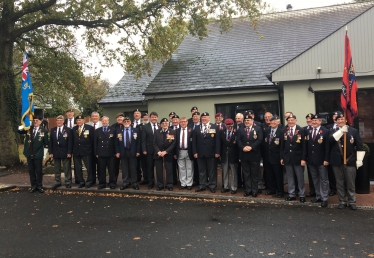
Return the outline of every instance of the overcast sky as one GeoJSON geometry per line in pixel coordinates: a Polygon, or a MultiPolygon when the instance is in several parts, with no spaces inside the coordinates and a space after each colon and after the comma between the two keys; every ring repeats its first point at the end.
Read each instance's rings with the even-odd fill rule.
{"type": "MultiPolygon", "coordinates": [[[[333,5],[338,4],[349,3],[353,1],[351,0],[308,0],[268,0],[264,2],[266,2],[277,11],[286,11],[286,5],[291,4],[294,10],[310,8],[317,7],[333,5]]],[[[103,72],[101,78],[106,79],[113,85],[117,83],[122,77],[124,73],[120,65],[117,64],[112,67],[108,68],[102,68],[103,72]]]]}

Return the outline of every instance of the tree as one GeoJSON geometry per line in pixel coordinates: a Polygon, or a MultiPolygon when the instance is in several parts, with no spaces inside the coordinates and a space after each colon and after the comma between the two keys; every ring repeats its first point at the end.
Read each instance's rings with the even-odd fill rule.
{"type": "Polygon", "coordinates": [[[75,101],[79,104],[83,116],[89,116],[94,111],[98,111],[96,112],[102,113],[102,109],[98,104],[99,100],[103,98],[107,93],[109,89],[110,85],[110,83],[106,80],[100,80],[98,77],[86,76],[85,81],[85,93],[80,96],[79,100],[75,101]]]}
{"type": "MultiPolygon", "coordinates": [[[[77,55],[75,47],[77,39],[74,33],[80,28],[85,28],[83,35],[87,49],[93,54],[102,54],[107,65],[114,61],[119,61],[129,71],[139,78],[142,74],[150,72],[150,62],[157,60],[164,61],[168,59],[187,33],[203,38],[207,35],[207,25],[212,18],[218,18],[223,32],[231,27],[231,16],[242,16],[253,20],[257,19],[265,5],[259,0],[145,0],[141,1],[127,0],[27,0],[22,1],[10,0],[3,0],[0,4],[0,107],[3,123],[0,123],[0,165],[14,165],[18,160],[18,155],[16,141],[16,130],[19,123],[19,92],[15,78],[16,74],[20,71],[19,67],[14,65],[14,56],[19,54],[26,45],[31,55],[29,62],[36,70],[40,71],[39,85],[48,85],[43,93],[56,91],[58,87],[65,87],[71,90],[73,96],[85,83],[78,83],[82,78],[81,69],[77,69],[84,64],[83,58],[77,55]],[[117,46],[113,48],[110,35],[121,35],[117,46]],[[62,85],[58,85],[59,77],[66,79],[62,85]]],[[[32,76],[34,70],[30,68],[32,76]]]]}

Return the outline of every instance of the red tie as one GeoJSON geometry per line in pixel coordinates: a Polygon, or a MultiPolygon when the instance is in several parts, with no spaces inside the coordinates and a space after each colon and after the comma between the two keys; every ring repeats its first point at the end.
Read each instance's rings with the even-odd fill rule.
{"type": "Polygon", "coordinates": [[[315,127],[313,135],[313,140],[315,140],[317,132],[317,129],[315,127]]]}
{"type": "Polygon", "coordinates": [[[290,135],[291,139],[294,135],[293,134],[293,129],[291,127],[290,135]]]}
{"type": "Polygon", "coordinates": [[[183,130],[182,133],[182,149],[185,149],[185,145],[184,141],[185,135],[185,128],[181,129],[183,130]]]}

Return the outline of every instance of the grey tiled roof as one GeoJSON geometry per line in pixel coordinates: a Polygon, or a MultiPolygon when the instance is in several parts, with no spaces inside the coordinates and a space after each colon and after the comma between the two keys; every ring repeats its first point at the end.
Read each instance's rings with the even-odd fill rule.
{"type": "Polygon", "coordinates": [[[109,91],[104,98],[99,101],[100,104],[107,103],[130,102],[143,101],[146,96],[142,95],[142,94],[148,85],[157,74],[160,70],[162,68],[162,64],[159,62],[153,62],[152,65],[152,69],[151,76],[145,75],[140,78],[136,81],[133,75],[128,73],[124,75],[121,79],[115,86],[111,87],[109,91]]]}
{"type": "Polygon", "coordinates": [[[291,60],[348,23],[373,6],[373,2],[364,3],[346,4],[269,14],[262,16],[257,27],[257,33],[252,28],[249,21],[238,19],[234,19],[234,27],[227,33],[221,34],[217,23],[212,23],[209,27],[208,37],[202,40],[188,35],[172,56],[145,90],[144,94],[157,94],[171,92],[184,92],[200,90],[206,90],[231,89],[247,87],[266,86],[272,85],[265,75],[270,73],[291,60]]]}

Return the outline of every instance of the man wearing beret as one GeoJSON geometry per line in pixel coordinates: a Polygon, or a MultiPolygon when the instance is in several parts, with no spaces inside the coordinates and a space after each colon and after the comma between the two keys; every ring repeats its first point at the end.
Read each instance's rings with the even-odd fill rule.
{"type": "Polygon", "coordinates": [[[142,124],[144,125],[148,123],[149,123],[149,118],[148,113],[144,112],[146,113],[142,113],[141,120],[142,118],[142,124]]]}
{"type": "MultiPolygon", "coordinates": [[[[169,126],[169,129],[173,129],[175,132],[180,127],[179,123],[180,121],[180,117],[176,114],[174,114],[171,119],[173,125],[169,126]]],[[[178,171],[177,160],[175,159],[173,159],[173,184],[176,185],[178,181],[178,171]]],[[[172,113],[174,113],[173,111],[172,113]]]]}
{"type": "Polygon", "coordinates": [[[157,130],[154,135],[153,143],[154,151],[154,157],[156,170],[157,182],[157,190],[160,191],[164,189],[164,184],[163,169],[165,166],[166,174],[166,186],[169,191],[173,191],[173,166],[174,154],[175,150],[176,138],[175,131],[169,128],[169,122],[167,118],[163,118],[161,121],[161,129],[157,130]]]}
{"type": "MultiPolygon", "coordinates": [[[[192,132],[193,132],[195,128],[200,127],[200,113],[197,111],[196,110],[193,114],[192,119],[192,124],[188,123],[188,127],[192,128],[192,132]]],[[[199,174],[198,163],[197,158],[194,157],[193,159],[194,171],[194,175],[193,179],[194,179],[193,185],[199,185],[199,174]]]]}
{"type": "Polygon", "coordinates": [[[73,145],[73,139],[72,130],[63,124],[64,122],[64,117],[60,114],[56,119],[57,126],[51,129],[50,133],[49,152],[50,158],[53,158],[54,162],[55,184],[52,189],[56,189],[61,186],[61,162],[65,177],[65,182],[66,188],[71,188],[72,179],[71,162],[72,153],[73,145]]]}
{"type": "Polygon", "coordinates": [[[284,198],[284,191],[283,168],[280,163],[281,157],[281,148],[283,141],[283,137],[282,130],[278,128],[278,122],[280,118],[277,116],[272,116],[270,119],[270,127],[264,131],[264,136],[263,149],[264,147],[263,158],[264,165],[267,181],[267,185],[270,190],[264,194],[267,195],[271,195],[276,194],[278,198],[284,198]]]}
{"type": "Polygon", "coordinates": [[[21,134],[26,134],[24,145],[24,149],[23,154],[27,159],[31,188],[30,193],[37,191],[44,194],[43,183],[42,185],[43,177],[42,166],[44,151],[44,147],[48,146],[48,131],[41,126],[42,118],[38,116],[35,116],[32,122],[33,124],[28,130],[24,130],[24,126],[20,126],[18,132],[21,134]]]}
{"type": "Polygon", "coordinates": [[[289,197],[286,198],[286,201],[292,201],[296,200],[295,181],[295,175],[298,183],[300,202],[303,203],[305,202],[305,195],[304,172],[304,166],[306,165],[307,153],[306,145],[305,140],[305,133],[303,128],[296,124],[297,122],[296,115],[290,114],[286,119],[288,126],[284,128],[283,133],[282,131],[284,140],[281,149],[281,164],[285,166],[288,182],[288,189],[289,197]]]}
{"type": "Polygon", "coordinates": [[[199,181],[200,185],[196,192],[205,191],[207,186],[213,194],[215,193],[217,185],[217,172],[215,164],[215,158],[218,158],[220,155],[220,144],[219,131],[217,126],[209,122],[209,112],[205,112],[201,114],[201,120],[202,122],[200,126],[196,126],[193,132],[193,139],[192,144],[194,157],[198,160],[199,176],[199,181]]]}
{"type": "Polygon", "coordinates": [[[92,165],[91,161],[94,150],[94,131],[93,127],[87,124],[84,124],[84,117],[80,115],[75,118],[77,125],[73,129],[73,147],[74,167],[75,179],[78,184],[79,182],[79,188],[85,187],[88,188],[92,187],[93,182],[92,165]],[[82,166],[82,160],[87,170],[87,177],[86,182],[83,177],[82,166]]]}
{"type": "MultiPolygon", "coordinates": [[[[133,113],[134,119],[133,123],[130,125],[134,128],[138,128],[139,131],[140,129],[139,125],[140,126],[142,125],[141,118],[141,113],[139,109],[135,109],[133,113]]],[[[136,180],[140,182],[142,177],[141,164],[141,158],[142,157],[138,156],[136,158],[137,163],[136,164],[136,172],[137,176],[136,180]]],[[[140,136],[140,140],[141,142],[141,138],[140,136]]]]}
{"type": "Polygon", "coordinates": [[[122,179],[123,183],[120,190],[124,190],[130,186],[130,182],[134,190],[139,190],[137,182],[136,162],[136,157],[140,156],[141,148],[139,135],[140,133],[138,129],[131,126],[131,121],[129,117],[124,117],[123,124],[123,128],[117,128],[115,133],[116,135],[115,149],[117,158],[121,158],[122,170],[122,179]]]}
{"type": "MultiPolygon", "coordinates": [[[[116,123],[112,124],[111,127],[115,129],[113,130],[117,130],[119,128],[121,129],[123,127],[123,123],[124,115],[123,113],[117,113],[116,118],[116,123]]],[[[114,180],[116,183],[118,178],[119,172],[120,162],[120,158],[115,157],[114,160],[114,173],[115,177],[114,180]]]]}
{"type": "MultiPolygon", "coordinates": [[[[335,175],[334,174],[331,164],[328,167],[328,171],[329,185],[330,189],[329,196],[332,196],[336,195],[337,191],[335,175]]],[[[336,118],[338,114],[338,113],[342,113],[340,111],[336,111],[331,114],[333,123],[331,124],[326,125],[326,128],[334,132],[338,130],[339,130],[339,128],[336,123],[336,118]]]]}
{"type": "Polygon", "coordinates": [[[215,119],[216,125],[217,125],[219,130],[223,130],[227,128],[225,128],[225,123],[222,121],[224,120],[223,115],[221,112],[219,112],[215,114],[215,119]]]}
{"type": "Polygon", "coordinates": [[[69,128],[72,129],[75,125],[76,127],[76,124],[74,116],[74,110],[71,108],[69,108],[66,112],[66,117],[67,117],[64,122],[64,125],[69,128]]]}
{"type": "Polygon", "coordinates": [[[222,175],[223,187],[221,191],[222,193],[230,191],[229,189],[231,188],[231,194],[235,194],[237,190],[237,170],[239,158],[238,147],[238,131],[233,128],[235,122],[230,118],[228,118],[224,121],[225,125],[225,129],[221,132],[220,136],[221,142],[221,153],[222,175]],[[229,167],[231,171],[231,177],[229,177],[229,167]]]}
{"type": "Polygon", "coordinates": [[[260,169],[261,153],[260,149],[263,141],[263,132],[261,127],[255,124],[251,115],[247,114],[244,118],[244,127],[239,130],[239,140],[238,144],[240,153],[239,155],[242,166],[244,180],[245,192],[244,196],[252,195],[253,197],[257,197],[258,193],[258,183],[260,175],[260,169]]]}
{"type": "MultiPolygon", "coordinates": [[[[144,155],[142,151],[140,154],[140,157],[137,158],[140,159],[141,174],[136,176],[138,177],[138,181],[140,181],[140,184],[148,184],[148,177],[147,173],[148,173],[147,155],[144,155]]],[[[141,123],[135,128],[137,128],[139,132],[139,136],[140,146],[142,143],[142,136],[143,126],[149,123],[148,113],[142,113],[141,118],[141,123]]]]}
{"type": "Polygon", "coordinates": [[[362,166],[362,162],[365,154],[359,132],[354,128],[346,125],[346,120],[343,113],[338,112],[336,122],[339,129],[335,132],[331,131],[329,139],[331,146],[330,163],[333,169],[335,175],[339,200],[340,203],[338,207],[339,209],[343,209],[346,207],[347,203],[351,210],[356,210],[355,182],[356,174],[356,166],[358,168],[362,166]],[[346,148],[346,164],[344,164],[344,148],[346,148]],[[346,134],[346,147],[344,147],[344,134],[346,134]]]}
{"type": "Polygon", "coordinates": [[[321,207],[327,207],[328,203],[328,188],[329,190],[328,172],[327,167],[329,163],[330,148],[328,139],[329,135],[329,130],[322,126],[322,116],[317,114],[311,116],[312,124],[312,128],[306,131],[307,149],[307,154],[308,170],[310,170],[311,177],[313,178],[312,182],[314,182],[314,188],[316,192],[316,198],[311,203],[321,203],[321,207]]]}
{"type": "Polygon", "coordinates": [[[141,141],[142,151],[144,155],[147,155],[147,173],[143,174],[144,175],[148,176],[142,181],[148,182],[148,188],[150,189],[154,187],[154,149],[153,145],[154,135],[158,130],[159,129],[159,125],[157,124],[158,118],[158,114],[155,112],[151,112],[150,115],[150,123],[147,124],[143,126],[142,131],[141,141]]]}
{"type": "Polygon", "coordinates": [[[173,117],[177,114],[174,112],[170,112],[169,115],[169,127],[173,127],[173,121],[172,123],[173,117]]]}
{"type": "MultiPolygon", "coordinates": [[[[310,172],[309,164],[308,162],[306,166],[307,170],[309,185],[309,190],[310,190],[309,194],[306,195],[306,197],[312,197],[316,196],[316,191],[314,185],[313,178],[310,172]]],[[[308,125],[302,128],[305,130],[306,135],[307,135],[312,132],[313,125],[312,124],[312,117],[315,116],[311,113],[308,113],[306,116],[306,124],[308,125]]]]}
{"type": "Polygon", "coordinates": [[[141,124],[141,113],[139,109],[135,109],[133,113],[134,119],[133,123],[130,125],[134,128],[138,128],[136,127],[141,124]]]}
{"type": "MultiPolygon", "coordinates": [[[[192,128],[196,122],[194,120],[193,122],[193,117],[195,112],[198,112],[198,108],[195,106],[194,105],[191,109],[191,118],[188,119],[188,127],[192,128]]],[[[200,118],[200,112],[199,114],[199,120],[200,118]]]]}
{"type": "MultiPolygon", "coordinates": [[[[94,150],[92,150],[91,155],[91,165],[92,181],[91,185],[97,184],[96,183],[97,172],[98,164],[98,160],[95,154],[94,150]]],[[[94,111],[91,114],[90,120],[87,124],[92,126],[94,131],[94,133],[97,129],[102,127],[102,123],[100,120],[100,115],[98,112],[94,111]]]]}

